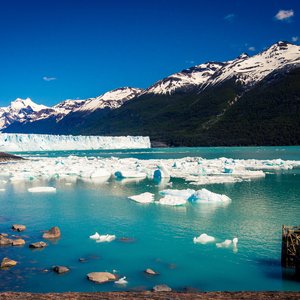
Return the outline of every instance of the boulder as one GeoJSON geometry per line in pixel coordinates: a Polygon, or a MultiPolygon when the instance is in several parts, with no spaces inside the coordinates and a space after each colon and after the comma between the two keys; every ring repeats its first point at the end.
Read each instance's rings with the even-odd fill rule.
{"type": "Polygon", "coordinates": [[[117,278],[117,276],[111,273],[107,272],[92,272],[87,274],[87,278],[91,281],[98,283],[105,283],[111,281],[115,281],[117,278]]]}
{"type": "Polygon", "coordinates": [[[13,242],[12,239],[10,239],[6,237],[1,235],[0,238],[0,245],[12,245],[13,242]]]}
{"type": "Polygon", "coordinates": [[[21,246],[25,245],[25,240],[23,239],[14,239],[16,240],[12,240],[12,245],[15,246],[21,246]]]}
{"type": "Polygon", "coordinates": [[[33,243],[29,245],[29,248],[33,248],[37,249],[39,248],[43,248],[47,246],[47,243],[46,243],[42,241],[34,243],[33,243]]]}
{"type": "Polygon", "coordinates": [[[156,292],[171,292],[172,290],[170,287],[164,284],[160,285],[157,285],[153,287],[153,291],[156,292]]]}
{"type": "Polygon", "coordinates": [[[0,233],[0,237],[8,237],[8,234],[6,233],[0,233]]]}
{"type": "Polygon", "coordinates": [[[3,268],[9,268],[14,266],[18,263],[17,262],[6,257],[4,258],[3,259],[1,263],[1,266],[0,267],[3,268]]]}
{"type": "Polygon", "coordinates": [[[149,275],[157,275],[160,273],[158,273],[153,270],[149,268],[147,268],[144,272],[149,275]]]}
{"type": "Polygon", "coordinates": [[[59,227],[55,226],[56,227],[53,227],[49,230],[45,232],[44,233],[42,237],[45,239],[56,239],[60,237],[61,235],[61,233],[59,227]]]}
{"type": "Polygon", "coordinates": [[[55,266],[51,269],[53,269],[53,271],[59,274],[62,274],[70,271],[70,269],[64,266],[55,266]]]}
{"type": "Polygon", "coordinates": [[[20,232],[24,231],[26,228],[26,226],[25,225],[17,224],[13,224],[12,226],[12,230],[20,232]]]}

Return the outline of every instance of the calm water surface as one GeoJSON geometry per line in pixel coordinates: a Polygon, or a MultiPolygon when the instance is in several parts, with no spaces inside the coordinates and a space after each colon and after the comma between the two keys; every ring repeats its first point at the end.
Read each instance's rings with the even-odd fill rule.
{"type": "MultiPolygon", "coordinates": [[[[9,227],[14,223],[26,224],[27,230],[21,235],[26,237],[27,247],[0,247],[0,258],[7,256],[20,262],[17,266],[6,271],[0,270],[0,290],[45,292],[52,291],[89,291],[126,290],[140,288],[149,289],[158,284],[164,283],[175,289],[191,287],[205,291],[226,290],[300,290],[300,284],[280,268],[281,234],[281,225],[300,225],[300,170],[292,170],[266,175],[266,178],[243,183],[211,185],[205,187],[212,191],[225,194],[233,200],[228,206],[190,203],[184,207],[166,207],[154,204],[143,205],[130,201],[126,197],[144,192],[151,192],[158,196],[158,191],[165,187],[163,183],[157,185],[152,180],[134,181],[116,181],[112,179],[107,183],[97,184],[78,182],[70,186],[61,181],[51,181],[48,185],[57,187],[56,194],[31,194],[26,191],[32,183],[7,184],[5,192],[0,192],[0,232],[11,233],[9,227]],[[86,278],[87,273],[95,271],[114,271],[121,276],[126,276],[129,284],[125,287],[119,287],[112,283],[99,285],[89,282],[86,278]],[[213,244],[193,244],[193,238],[204,232],[215,237],[219,241],[239,237],[238,252],[234,253],[231,248],[219,249],[213,244]],[[61,228],[62,236],[58,241],[50,243],[46,249],[33,251],[28,248],[28,243],[41,240],[42,231],[55,225],[61,228]],[[110,243],[97,243],[88,237],[96,232],[114,234],[119,238],[124,237],[133,239],[129,244],[117,240],[110,243]],[[71,271],[62,275],[42,271],[54,265],[64,265],[70,267],[71,271]],[[145,276],[142,271],[147,268],[152,268],[161,274],[154,277],[145,276]],[[78,258],[87,258],[84,263],[79,262],[78,258]]],[[[300,160],[300,147],[237,147],[235,148],[183,148],[119,151],[86,151],[34,153],[35,156],[46,156],[50,157],[71,155],[110,157],[135,157],[140,159],[161,158],[176,158],[190,156],[201,156],[205,158],[227,157],[238,158],[272,159],[276,158],[300,160]]],[[[172,179],[174,189],[202,188],[186,184],[183,180],[172,179]]]]}

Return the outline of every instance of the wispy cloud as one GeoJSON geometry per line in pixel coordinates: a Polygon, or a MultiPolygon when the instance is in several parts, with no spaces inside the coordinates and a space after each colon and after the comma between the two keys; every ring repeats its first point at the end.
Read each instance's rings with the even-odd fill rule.
{"type": "Polygon", "coordinates": [[[297,42],[299,39],[299,37],[297,36],[293,36],[292,38],[292,42],[297,42]]]}
{"type": "Polygon", "coordinates": [[[247,48],[249,49],[247,50],[252,51],[256,51],[256,48],[253,46],[251,46],[247,48]]]}
{"type": "Polygon", "coordinates": [[[188,64],[194,64],[196,62],[193,60],[186,60],[185,62],[188,64]]]}
{"type": "Polygon", "coordinates": [[[57,78],[55,77],[51,77],[45,76],[42,78],[44,81],[48,81],[46,82],[57,80],[57,78]]]}
{"type": "Polygon", "coordinates": [[[294,16],[294,12],[291,8],[290,10],[279,10],[277,14],[276,14],[274,18],[279,21],[285,21],[289,20],[294,16]]]}
{"type": "Polygon", "coordinates": [[[224,20],[231,22],[236,18],[236,15],[232,13],[229,14],[224,17],[224,20]]]}

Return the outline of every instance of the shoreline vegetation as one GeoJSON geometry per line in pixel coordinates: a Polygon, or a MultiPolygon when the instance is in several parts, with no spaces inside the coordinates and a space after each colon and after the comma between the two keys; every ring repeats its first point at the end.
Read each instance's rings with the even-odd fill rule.
{"type": "Polygon", "coordinates": [[[0,299],[3,300],[11,299],[34,300],[58,300],[62,299],[75,300],[81,299],[83,300],[92,299],[109,300],[116,299],[121,300],[135,299],[137,300],[142,299],[163,300],[161,299],[184,300],[195,300],[193,299],[208,300],[242,299],[247,300],[254,299],[258,300],[263,299],[278,299],[293,300],[300,299],[300,292],[267,292],[263,291],[257,292],[249,292],[245,291],[241,292],[155,292],[147,291],[139,292],[105,292],[83,293],[76,292],[58,293],[38,293],[16,292],[4,292],[0,293],[0,299]]]}
{"type": "Polygon", "coordinates": [[[0,152],[0,162],[3,162],[15,160],[23,160],[23,158],[19,156],[14,155],[2,152],[0,152]]]}

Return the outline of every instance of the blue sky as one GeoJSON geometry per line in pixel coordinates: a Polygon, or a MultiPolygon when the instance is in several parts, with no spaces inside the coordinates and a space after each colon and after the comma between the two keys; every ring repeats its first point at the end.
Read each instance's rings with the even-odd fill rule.
{"type": "Polygon", "coordinates": [[[208,0],[105,0],[0,0],[0,106],[4,106],[17,97],[30,97],[38,103],[53,105],[67,98],[80,99],[94,97],[117,87],[128,86],[145,88],[163,77],[193,65],[212,60],[221,61],[232,59],[244,52],[255,54],[279,40],[293,41],[299,45],[300,39],[300,0],[250,0],[208,0]]]}

